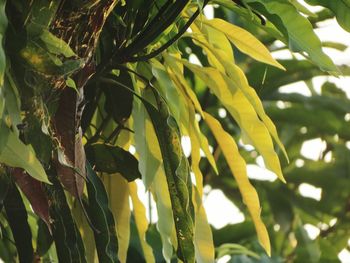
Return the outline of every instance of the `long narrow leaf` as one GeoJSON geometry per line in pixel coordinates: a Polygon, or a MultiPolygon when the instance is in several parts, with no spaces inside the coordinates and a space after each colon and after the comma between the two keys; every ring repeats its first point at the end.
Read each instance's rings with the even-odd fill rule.
{"type": "Polygon", "coordinates": [[[59,262],[76,263],[87,263],[86,259],[85,250],[80,233],[73,218],[63,189],[56,177],[50,178],[53,183],[52,187],[48,184],[47,189],[50,197],[52,201],[50,208],[50,213],[52,217],[53,221],[53,237],[55,244],[58,258],[59,262]]]}
{"type": "Polygon", "coordinates": [[[269,256],[271,253],[271,249],[270,245],[269,236],[266,228],[260,217],[261,209],[258,196],[256,191],[249,181],[247,175],[246,164],[244,160],[239,153],[238,148],[235,142],[231,136],[223,129],[221,125],[217,120],[207,113],[205,113],[205,120],[211,130],[219,145],[223,152],[225,158],[233,175],[235,178],[243,198],[244,203],[246,204],[251,215],[257,232],[258,238],[261,244],[269,256]]]}
{"type": "Polygon", "coordinates": [[[94,233],[95,240],[98,257],[100,262],[113,263],[118,262],[118,243],[115,224],[113,215],[109,207],[108,197],[105,189],[101,180],[92,168],[88,162],[87,164],[87,179],[88,177],[87,187],[89,202],[88,209],[90,218],[92,223],[96,229],[94,233]]]}
{"type": "Polygon", "coordinates": [[[34,252],[32,244],[32,234],[28,222],[28,217],[26,209],[19,191],[15,185],[11,184],[10,188],[6,197],[4,201],[4,205],[8,220],[15,242],[19,258],[20,263],[31,262],[34,258],[34,252]]]}

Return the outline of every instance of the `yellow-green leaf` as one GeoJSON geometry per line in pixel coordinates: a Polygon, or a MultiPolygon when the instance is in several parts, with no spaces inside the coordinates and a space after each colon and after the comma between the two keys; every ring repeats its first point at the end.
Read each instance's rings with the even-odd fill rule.
{"type": "Polygon", "coordinates": [[[204,23],[224,33],[233,44],[242,52],[261,62],[274,66],[283,70],[285,70],[285,68],[273,58],[267,48],[257,39],[249,32],[237,26],[223,20],[215,18],[217,19],[208,20],[204,21],[204,23]]]}
{"type": "Polygon", "coordinates": [[[233,138],[224,130],[219,122],[213,117],[207,113],[205,113],[205,120],[217,141],[220,147],[232,173],[235,178],[243,198],[244,203],[246,204],[250,213],[255,226],[259,241],[269,256],[271,254],[271,250],[269,236],[266,228],[260,217],[261,209],[258,195],[254,187],[250,183],[247,174],[246,163],[239,153],[238,148],[233,138]]]}
{"type": "Polygon", "coordinates": [[[161,160],[161,155],[159,146],[157,138],[152,124],[148,115],[146,111],[139,100],[134,100],[133,114],[134,122],[134,127],[135,135],[134,137],[136,150],[139,156],[143,157],[139,159],[139,170],[142,176],[143,181],[146,189],[148,190],[154,179],[156,172],[162,164],[161,160]]]}
{"type": "Polygon", "coordinates": [[[13,167],[18,167],[23,169],[31,176],[36,179],[45,183],[51,184],[48,179],[45,171],[40,162],[37,158],[35,154],[34,150],[31,145],[25,145],[17,136],[14,132],[10,131],[8,134],[6,146],[5,146],[0,154],[0,163],[13,167]]]}
{"type": "Polygon", "coordinates": [[[131,182],[130,184],[129,182],[129,188],[130,194],[132,201],[136,227],[137,229],[141,245],[144,255],[146,262],[147,263],[153,263],[156,261],[155,260],[151,246],[147,243],[146,238],[146,232],[148,228],[148,222],[146,216],[146,211],[144,206],[140,200],[139,199],[137,193],[137,186],[135,182],[131,182]]]}
{"type": "Polygon", "coordinates": [[[101,178],[103,182],[107,193],[109,198],[110,208],[113,214],[115,220],[119,247],[118,248],[118,257],[121,263],[125,263],[126,261],[128,248],[129,244],[130,234],[130,218],[129,193],[129,188],[127,180],[119,174],[109,174],[107,175],[103,175],[101,178]]]}
{"type": "Polygon", "coordinates": [[[234,84],[231,79],[214,68],[208,67],[200,67],[183,60],[181,60],[184,64],[187,67],[203,80],[219,99],[239,125],[242,131],[242,136],[249,139],[249,142],[253,144],[264,158],[267,168],[274,172],[284,183],[285,181],[282,172],[279,159],[274,149],[273,142],[268,130],[257,114],[254,108],[241,90],[234,86],[234,84]]]}
{"type": "Polygon", "coordinates": [[[156,202],[158,217],[157,228],[160,234],[162,242],[162,252],[165,260],[168,262],[171,260],[173,253],[173,247],[177,249],[177,244],[172,241],[177,239],[175,234],[175,238],[176,239],[172,238],[175,231],[175,226],[173,218],[173,214],[171,204],[170,195],[168,191],[164,191],[164,189],[167,189],[167,183],[164,172],[162,166],[156,174],[151,188],[153,196],[156,202]]]}

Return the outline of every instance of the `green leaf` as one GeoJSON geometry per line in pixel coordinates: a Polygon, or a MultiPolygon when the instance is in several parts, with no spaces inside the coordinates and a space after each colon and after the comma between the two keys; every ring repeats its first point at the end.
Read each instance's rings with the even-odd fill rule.
{"type": "Polygon", "coordinates": [[[146,189],[150,187],[158,170],[160,169],[161,165],[161,154],[159,146],[154,129],[151,122],[150,118],[142,104],[139,100],[134,100],[133,113],[134,124],[135,138],[135,144],[136,150],[139,156],[143,156],[139,160],[139,170],[142,175],[142,179],[146,189]]]}
{"type": "Polygon", "coordinates": [[[130,182],[142,177],[138,169],[138,162],[136,158],[129,152],[119,147],[108,144],[97,143],[87,146],[85,150],[88,157],[88,159],[95,168],[96,171],[110,174],[119,173],[126,179],[130,182]]]}
{"type": "Polygon", "coordinates": [[[28,223],[28,217],[27,212],[20,193],[14,183],[12,183],[4,201],[4,205],[8,221],[13,235],[19,258],[19,262],[31,262],[34,258],[34,253],[32,243],[32,235],[31,230],[28,223]]]}
{"type": "Polygon", "coordinates": [[[74,52],[67,43],[63,40],[57,37],[47,30],[43,30],[42,34],[40,35],[40,39],[44,42],[49,52],[56,55],[62,55],[68,58],[76,55],[74,52]]]}
{"type": "Polygon", "coordinates": [[[304,262],[306,261],[312,263],[316,263],[321,261],[319,261],[321,254],[321,252],[318,245],[315,241],[311,240],[303,226],[300,219],[296,219],[296,227],[295,234],[298,245],[295,251],[296,255],[295,261],[293,262],[300,263],[304,262]]]}
{"type": "Polygon", "coordinates": [[[76,263],[86,263],[86,258],[84,245],[81,236],[74,220],[63,189],[57,178],[56,174],[50,177],[51,182],[52,180],[53,185],[48,185],[47,190],[51,200],[50,210],[50,214],[53,220],[53,237],[55,244],[58,258],[59,262],[76,263]]]}
{"type": "Polygon", "coordinates": [[[152,249],[152,247],[147,243],[146,238],[146,233],[148,229],[148,222],[146,216],[146,210],[143,204],[139,198],[137,194],[137,184],[134,182],[129,184],[129,189],[131,200],[132,200],[134,217],[135,219],[135,223],[138,234],[140,240],[141,246],[144,256],[145,259],[147,263],[154,263],[155,261],[154,255],[152,249]]]}
{"type": "Polygon", "coordinates": [[[246,0],[246,2],[251,4],[251,6],[259,11],[277,27],[280,31],[284,33],[289,42],[289,46],[291,50],[299,52],[306,52],[308,55],[310,60],[319,66],[322,70],[327,71],[333,74],[339,74],[339,71],[332,61],[323,51],[321,42],[313,30],[312,26],[308,19],[302,16],[292,4],[287,1],[281,0],[246,0]]]}
{"type": "Polygon", "coordinates": [[[4,78],[6,65],[6,58],[5,53],[3,47],[4,38],[8,22],[7,17],[5,12],[6,0],[0,0],[0,90],[2,87],[4,82],[4,78]]]}
{"type": "Polygon", "coordinates": [[[88,207],[88,212],[92,223],[95,228],[94,234],[96,246],[98,257],[100,262],[107,262],[105,263],[114,262],[119,262],[118,257],[118,242],[114,218],[112,213],[109,207],[108,197],[105,189],[101,180],[97,175],[88,162],[86,164],[88,182],[87,183],[88,198],[89,202],[88,207]]]}
{"type": "Polygon", "coordinates": [[[178,249],[177,254],[180,259],[185,262],[194,262],[193,223],[193,206],[191,198],[192,193],[189,167],[186,158],[182,152],[179,129],[173,117],[169,113],[169,109],[154,90],[154,94],[157,101],[158,109],[144,99],[142,101],[152,121],[160,147],[163,159],[163,163],[169,190],[175,224],[178,243],[178,249]]]}
{"type": "Polygon", "coordinates": [[[307,3],[311,5],[320,5],[329,9],[334,13],[336,17],[338,22],[343,28],[349,32],[350,32],[350,1],[348,0],[339,0],[335,1],[323,0],[306,0],[307,3]]]}
{"type": "MultiPolygon", "coordinates": [[[[103,91],[105,95],[106,99],[105,106],[104,106],[107,113],[111,114],[114,120],[117,124],[121,124],[127,120],[130,116],[132,111],[133,95],[127,90],[122,87],[116,82],[112,82],[104,81],[103,84],[103,91]]],[[[129,75],[125,70],[121,70],[118,77],[112,74],[108,75],[108,78],[114,79],[132,89],[133,89],[133,84],[129,75]]]]}
{"type": "MultiPolygon", "coordinates": [[[[6,173],[4,168],[2,167],[0,167],[0,213],[1,213],[3,205],[3,203],[6,197],[8,191],[10,187],[10,182],[11,182],[9,177],[6,173]]],[[[1,228],[0,230],[0,239],[1,237],[1,228]]]]}
{"type": "Polygon", "coordinates": [[[41,257],[42,257],[48,252],[50,248],[53,243],[53,239],[49,230],[46,224],[43,220],[39,219],[38,221],[38,225],[37,244],[36,253],[41,257]]]}
{"type": "Polygon", "coordinates": [[[34,178],[40,181],[50,184],[47,177],[46,173],[40,162],[36,157],[35,153],[31,145],[26,145],[17,137],[15,133],[10,131],[8,135],[8,140],[6,145],[3,150],[0,154],[0,162],[12,167],[17,167],[22,168],[30,174],[34,178]]]}

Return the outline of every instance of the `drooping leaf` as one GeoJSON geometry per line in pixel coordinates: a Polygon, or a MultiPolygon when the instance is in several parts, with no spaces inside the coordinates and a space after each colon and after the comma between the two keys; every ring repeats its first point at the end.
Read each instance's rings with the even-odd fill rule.
{"type": "Polygon", "coordinates": [[[24,169],[31,176],[39,181],[50,184],[47,177],[46,173],[38,159],[37,159],[34,151],[31,145],[26,145],[16,136],[14,132],[9,132],[8,136],[8,140],[6,145],[3,150],[0,154],[0,162],[12,167],[18,167],[24,169]]]}
{"type": "Polygon", "coordinates": [[[271,170],[283,181],[284,180],[278,156],[274,149],[272,140],[269,131],[265,125],[260,119],[251,103],[241,90],[234,86],[234,84],[231,79],[214,68],[210,67],[200,67],[183,60],[181,60],[183,64],[196,74],[203,80],[219,99],[223,105],[227,108],[232,117],[236,120],[242,131],[243,137],[249,140],[250,144],[254,145],[264,158],[267,168],[271,170]]]}
{"type": "Polygon", "coordinates": [[[4,77],[6,65],[6,58],[3,45],[4,41],[5,32],[7,27],[7,23],[8,23],[6,14],[5,13],[6,0],[1,0],[0,3],[0,89],[2,88],[4,81],[4,77]]]}
{"type": "MultiPolygon", "coordinates": [[[[3,207],[3,203],[5,199],[11,185],[10,177],[6,174],[4,167],[0,167],[0,214],[1,212],[3,207]]],[[[0,238],[1,236],[1,229],[0,231],[0,238]]]]}
{"type": "Polygon", "coordinates": [[[330,72],[334,74],[339,74],[339,71],[332,61],[322,50],[321,42],[314,32],[311,24],[306,18],[302,16],[292,4],[287,1],[277,0],[245,0],[254,8],[255,8],[265,16],[269,20],[283,33],[288,40],[290,48],[294,51],[307,53],[311,61],[317,64],[322,70],[330,72]]]}
{"type": "Polygon", "coordinates": [[[175,227],[174,218],[172,208],[170,196],[170,192],[162,190],[167,188],[167,183],[164,172],[163,167],[159,167],[154,178],[154,180],[150,189],[153,195],[156,204],[158,216],[157,226],[157,230],[159,231],[162,243],[162,253],[165,260],[170,261],[173,255],[173,245],[175,248],[177,244],[173,244],[174,242],[173,235],[174,237],[175,227]]]}
{"type": "Polygon", "coordinates": [[[36,253],[41,257],[45,256],[45,255],[48,251],[53,243],[53,238],[51,234],[49,229],[44,221],[39,219],[38,221],[38,225],[37,242],[36,253]]]}
{"type": "Polygon", "coordinates": [[[119,262],[118,257],[118,242],[115,223],[113,215],[109,207],[109,203],[107,194],[102,182],[88,162],[86,166],[87,172],[87,178],[88,180],[87,185],[88,197],[89,201],[88,208],[88,212],[92,223],[95,228],[94,234],[96,246],[98,257],[100,262],[119,262]]]}
{"type": "Polygon", "coordinates": [[[192,188],[188,164],[187,160],[182,151],[180,140],[180,136],[177,124],[173,117],[169,115],[169,111],[166,105],[155,92],[158,108],[157,109],[151,104],[144,100],[142,100],[147,111],[151,119],[156,132],[162,155],[164,168],[171,200],[176,230],[178,245],[178,249],[177,254],[180,259],[185,262],[194,262],[193,226],[193,206],[191,198],[192,188]]]}
{"type": "Polygon", "coordinates": [[[54,117],[55,134],[60,143],[61,149],[58,149],[64,153],[60,156],[59,156],[55,163],[58,175],[62,183],[71,194],[77,197],[82,195],[84,187],[86,175],[85,164],[86,158],[84,148],[82,142],[82,129],[78,126],[79,116],[79,99],[81,99],[81,94],[79,94],[74,90],[69,88],[65,88],[60,95],[59,105],[54,117]]]}
{"type": "Polygon", "coordinates": [[[119,147],[108,144],[99,143],[95,143],[86,147],[86,153],[89,160],[91,164],[95,166],[96,171],[110,174],[119,173],[126,179],[130,182],[138,178],[141,178],[141,175],[138,169],[138,162],[136,158],[129,152],[119,147]]]}
{"type": "Polygon", "coordinates": [[[53,226],[52,224],[53,233],[53,237],[55,244],[57,255],[59,262],[76,263],[81,262],[86,263],[86,257],[84,245],[80,234],[76,224],[73,218],[63,189],[56,176],[56,175],[49,177],[53,184],[46,187],[51,201],[50,210],[50,214],[53,220],[53,226]]]}
{"type": "Polygon", "coordinates": [[[257,60],[284,70],[284,67],[274,59],[266,47],[257,39],[250,33],[244,29],[237,26],[229,23],[221,19],[214,19],[210,20],[204,20],[204,23],[209,26],[214,28],[219,31],[224,33],[227,37],[239,50],[257,60]]]}
{"type": "Polygon", "coordinates": [[[12,170],[12,175],[15,179],[16,183],[28,199],[33,210],[47,225],[51,232],[50,223],[51,219],[49,213],[49,202],[47,196],[41,183],[32,177],[27,174],[26,172],[18,168],[12,170]]]}
{"type": "Polygon", "coordinates": [[[194,239],[196,251],[196,258],[197,262],[210,263],[214,263],[215,253],[215,249],[214,247],[212,233],[202,201],[202,197],[197,189],[195,187],[194,192],[194,197],[195,201],[194,202],[196,205],[195,209],[197,210],[196,213],[194,239]]]}
{"type": "Polygon", "coordinates": [[[19,191],[16,186],[12,183],[4,201],[4,205],[9,224],[11,228],[12,234],[14,238],[20,262],[31,262],[34,258],[34,252],[32,244],[32,235],[31,230],[28,223],[28,217],[26,209],[19,191]]]}
{"type": "Polygon", "coordinates": [[[125,263],[127,259],[127,254],[129,245],[130,233],[130,216],[131,214],[129,202],[129,189],[128,182],[122,175],[115,173],[117,174],[105,174],[101,176],[103,182],[108,196],[111,210],[115,220],[118,240],[118,257],[121,263],[125,263]]]}
{"type": "Polygon", "coordinates": [[[161,161],[161,154],[159,146],[154,129],[151,120],[142,104],[142,102],[138,100],[134,100],[133,113],[135,137],[135,144],[136,150],[139,156],[139,164],[138,168],[142,176],[142,179],[146,189],[150,187],[158,170],[162,164],[161,161]]]}
{"type": "Polygon", "coordinates": [[[346,0],[333,1],[321,0],[306,0],[307,3],[313,5],[320,5],[329,9],[334,13],[336,17],[338,22],[343,28],[349,32],[350,32],[350,1],[346,0]]]}
{"type": "Polygon", "coordinates": [[[146,210],[143,204],[139,198],[137,194],[137,186],[135,182],[133,182],[129,184],[129,186],[130,196],[132,201],[133,207],[133,211],[135,220],[135,224],[137,229],[139,238],[146,263],[154,263],[155,259],[153,254],[152,247],[147,243],[146,238],[146,233],[148,229],[148,222],[146,216],[146,210]]]}
{"type": "MultiPolygon", "coordinates": [[[[132,110],[133,99],[133,95],[127,90],[126,90],[115,82],[102,81],[103,91],[105,95],[106,99],[105,105],[105,109],[107,113],[111,114],[111,115],[116,123],[120,124],[130,117],[132,110]]],[[[133,85],[131,79],[129,75],[125,70],[121,70],[118,77],[110,74],[108,77],[114,79],[132,89],[133,85]]]]}
{"type": "Polygon", "coordinates": [[[248,208],[255,226],[259,241],[269,256],[271,254],[271,250],[269,236],[266,228],[260,217],[261,208],[258,195],[254,187],[250,183],[247,175],[247,171],[246,164],[244,160],[239,153],[238,148],[235,142],[231,136],[223,129],[221,125],[217,120],[207,113],[205,113],[205,120],[210,128],[220,147],[232,173],[235,178],[242,196],[244,202],[248,208]]]}

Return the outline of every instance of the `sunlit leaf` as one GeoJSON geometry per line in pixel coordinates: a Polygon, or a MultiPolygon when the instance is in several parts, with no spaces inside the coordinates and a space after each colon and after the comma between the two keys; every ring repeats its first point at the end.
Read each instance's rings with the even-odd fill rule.
{"type": "Polygon", "coordinates": [[[31,145],[25,145],[13,132],[9,132],[8,136],[8,140],[6,145],[3,150],[0,154],[0,162],[5,164],[9,166],[22,168],[30,174],[34,178],[40,181],[50,184],[47,177],[46,173],[38,159],[37,159],[34,151],[31,145]]]}
{"type": "Polygon", "coordinates": [[[148,227],[148,222],[146,216],[146,210],[143,204],[139,198],[137,194],[137,186],[135,182],[133,182],[129,184],[129,188],[131,199],[133,206],[133,210],[135,221],[136,226],[142,249],[146,263],[151,263],[155,262],[155,259],[153,254],[152,247],[147,243],[146,238],[146,234],[148,227]]]}
{"type": "Polygon", "coordinates": [[[118,240],[118,257],[121,263],[126,262],[130,236],[130,212],[131,214],[129,203],[129,190],[128,181],[119,174],[108,174],[102,176],[102,180],[104,184],[107,194],[109,198],[110,207],[113,214],[115,220],[118,240]]]}
{"type": "Polygon", "coordinates": [[[185,66],[194,72],[203,80],[219,99],[238,123],[242,131],[243,136],[249,139],[249,143],[255,146],[264,158],[267,167],[273,171],[282,181],[285,181],[281,169],[279,159],[274,149],[272,140],[268,130],[257,114],[250,102],[240,89],[234,86],[231,80],[216,69],[209,67],[200,67],[187,62],[187,61],[182,60],[185,66]]]}
{"type": "Polygon", "coordinates": [[[247,175],[247,171],[246,164],[243,158],[241,157],[236,144],[232,137],[224,130],[218,121],[209,114],[205,113],[205,120],[208,125],[213,133],[219,145],[222,150],[226,160],[232,173],[235,178],[239,188],[242,195],[243,201],[247,206],[250,213],[256,229],[259,240],[261,244],[269,256],[271,254],[271,250],[269,236],[265,226],[260,217],[261,209],[259,199],[257,193],[255,189],[250,183],[247,175]]]}
{"type": "Polygon", "coordinates": [[[204,22],[205,24],[215,28],[215,29],[220,31],[224,33],[227,37],[239,50],[257,60],[274,66],[284,70],[284,67],[275,60],[271,55],[267,48],[257,39],[253,35],[247,31],[239,27],[220,19],[211,19],[213,20],[208,20],[204,22]]]}

